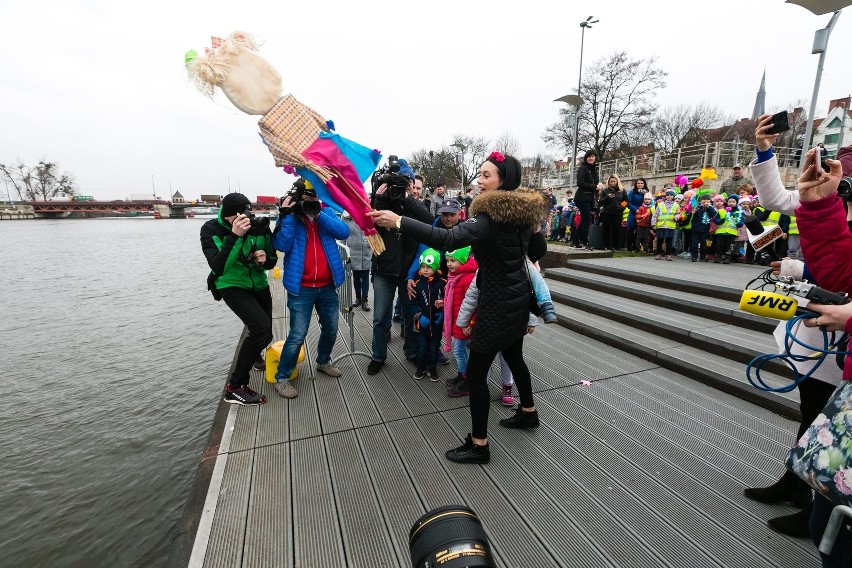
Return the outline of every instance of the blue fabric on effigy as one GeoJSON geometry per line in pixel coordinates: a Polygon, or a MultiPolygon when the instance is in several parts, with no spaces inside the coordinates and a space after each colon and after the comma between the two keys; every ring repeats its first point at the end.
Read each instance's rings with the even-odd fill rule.
{"type": "MultiPolygon", "coordinates": [[[[318,137],[331,140],[354,166],[362,183],[366,182],[375,170],[381,158],[381,154],[377,150],[373,150],[332,132],[321,132],[318,137]]],[[[316,174],[306,168],[295,168],[298,174],[311,182],[317,192],[318,197],[328,206],[341,214],[344,209],[330,194],[326,186],[316,174]]]]}

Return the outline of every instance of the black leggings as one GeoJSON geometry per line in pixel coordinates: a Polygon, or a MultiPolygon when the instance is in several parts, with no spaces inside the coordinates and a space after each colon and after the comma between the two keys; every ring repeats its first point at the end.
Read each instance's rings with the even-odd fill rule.
{"type": "Polygon", "coordinates": [[[672,255],[673,249],[673,237],[662,237],[664,238],[657,237],[656,242],[656,255],[660,257],[663,253],[663,245],[665,242],[665,249],[668,256],[672,255]]]}
{"type": "MultiPolygon", "coordinates": [[[[813,378],[809,378],[798,385],[800,397],[800,408],[802,420],[796,436],[797,442],[816,418],[822,411],[835,389],[835,385],[823,382],[813,378]]],[[[832,357],[825,361],[825,364],[835,364],[832,357]]],[[[850,365],[850,360],[845,363],[850,365]]]]}
{"type": "Polygon", "coordinates": [[[591,222],[591,206],[593,204],[589,201],[577,201],[575,202],[580,214],[580,223],[574,232],[572,240],[574,245],[584,245],[588,244],[589,234],[589,229],[591,222]]]}
{"type": "Polygon", "coordinates": [[[608,213],[601,213],[600,220],[603,235],[603,245],[604,249],[612,249],[619,248],[619,239],[621,226],[622,214],[608,213]]]}
{"type": "MultiPolygon", "coordinates": [[[[487,438],[487,426],[490,403],[490,399],[487,381],[487,376],[492,363],[498,352],[484,352],[471,350],[466,371],[468,380],[470,384],[470,406],[472,425],[472,437],[480,439],[487,438]]],[[[503,357],[512,373],[518,389],[521,407],[529,408],[534,406],[530,373],[523,359],[523,335],[512,344],[501,351],[503,357]]]]}
{"type": "Polygon", "coordinates": [[[228,306],[242,321],[248,329],[248,333],[240,347],[230,380],[231,386],[235,388],[248,384],[253,363],[262,350],[268,346],[272,339],[272,297],[268,287],[258,291],[254,291],[233,287],[220,289],[223,299],[228,306]]]}

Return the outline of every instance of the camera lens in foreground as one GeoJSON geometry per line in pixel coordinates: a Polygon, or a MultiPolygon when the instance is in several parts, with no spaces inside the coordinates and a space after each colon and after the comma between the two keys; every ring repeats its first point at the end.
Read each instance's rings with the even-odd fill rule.
{"type": "Polygon", "coordinates": [[[461,505],[451,505],[435,509],[425,514],[416,521],[410,530],[409,539],[410,550],[413,568],[438,568],[495,567],[485,532],[477,515],[470,509],[461,505]]]}

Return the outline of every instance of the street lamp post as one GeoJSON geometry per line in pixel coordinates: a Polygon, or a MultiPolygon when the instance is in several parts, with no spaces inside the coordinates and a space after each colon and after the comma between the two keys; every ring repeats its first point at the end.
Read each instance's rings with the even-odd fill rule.
{"type": "Polygon", "coordinates": [[[804,135],[802,149],[802,157],[799,168],[800,174],[804,163],[804,155],[809,148],[812,133],[814,117],[826,52],[829,37],[840,14],[841,10],[837,10],[833,14],[827,26],[815,32],[812,53],[820,55],[818,65],[807,123],[804,135]]]}
{"type": "Polygon", "coordinates": [[[451,146],[459,149],[460,153],[460,197],[464,192],[464,171],[464,154],[466,150],[466,146],[459,142],[451,144],[451,146]]]}
{"type": "Polygon", "coordinates": [[[600,20],[592,20],[593,16],[590,16],[584,21],[580,23],[581,30],[581,45],[577,95],[567,95],[554,100],[556,101],[563,102],[575,107],[573,141],[573,150],[571,158],[571,167],[569,173],[569,185],[574,186],[576,171],[576,161],[578,145],[578,130],[580,112],[580,108],[584,100],[580,97],[582,81],[582,67],[584,48],[584,38],[585,30],[592,27],[592,24],[598,23],[600,20]]]}

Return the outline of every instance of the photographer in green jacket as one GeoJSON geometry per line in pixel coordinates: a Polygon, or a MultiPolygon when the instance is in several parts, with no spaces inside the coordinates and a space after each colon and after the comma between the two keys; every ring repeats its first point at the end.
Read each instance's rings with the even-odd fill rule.
{"type": "Polygon", "coordinates": [[[264,404],[266,398],[248,387],[251,368],[272,339],[272,299],[265,270],[274,268],[277,262],[277,255],[273,245],[268,219],[254,217],[249,199],[240,193],[231,193],[223,199],[218,218],[208,221],[202,226],[200,234],[202,249],[211,269],[208,279],[208,287],[216,300],[223,299],[228,306],[244,323],[249,332],[240,348],[235,365],[224,395],[224,400],[231,404],[252,405],[264,404]]]}

